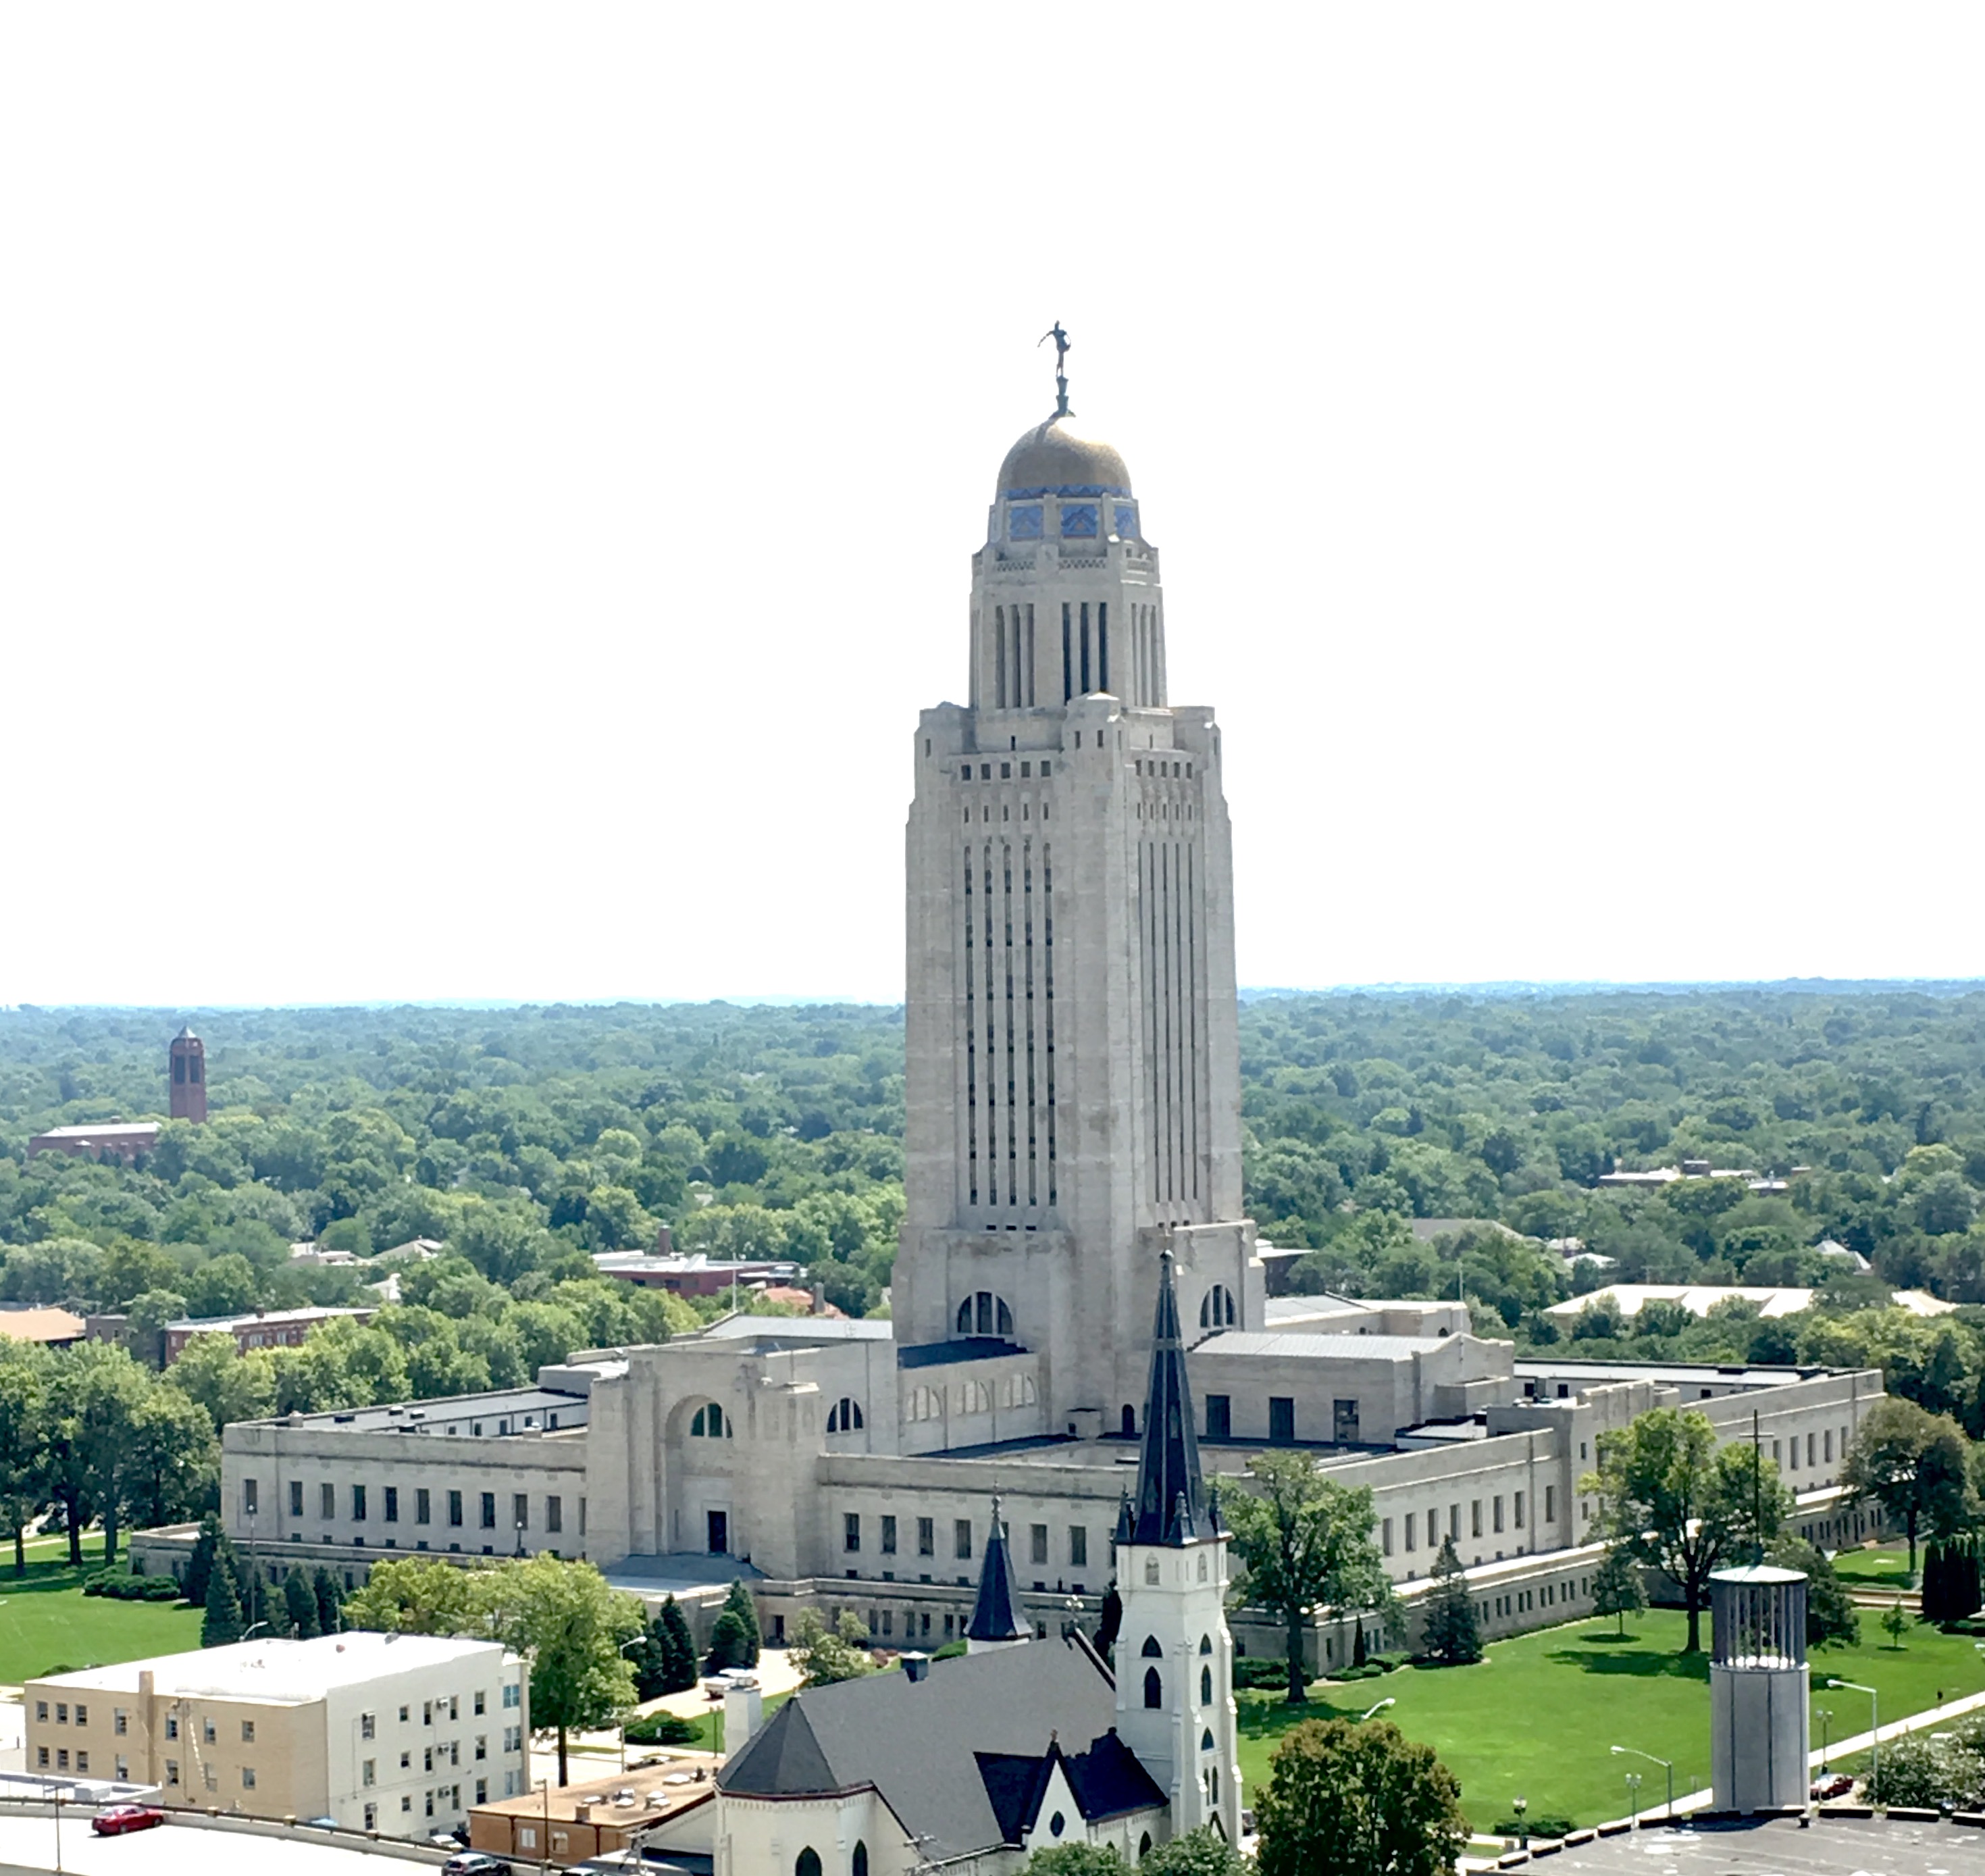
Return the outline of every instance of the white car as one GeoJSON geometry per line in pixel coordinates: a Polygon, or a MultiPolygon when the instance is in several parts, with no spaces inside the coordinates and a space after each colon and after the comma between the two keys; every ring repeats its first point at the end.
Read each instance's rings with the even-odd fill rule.
{"type": "Polygon", "coordinates": [[[760,1684],[757,1675],[749,1669],[727,1669],[704,1678],[701,1683],[704,1692],[711,1698],[720,1698],[733,1688],[756,1688],[760,1684]]]}

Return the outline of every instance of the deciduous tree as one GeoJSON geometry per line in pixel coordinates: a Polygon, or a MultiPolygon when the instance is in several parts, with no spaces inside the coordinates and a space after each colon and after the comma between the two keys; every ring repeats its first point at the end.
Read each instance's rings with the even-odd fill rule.
{"type": "Polygon", "coordinates": [[[1223,1501],[1222,1508],[1234,1533],[1234,1550],[1246,1572],[1240,1592],[1246,1599],[1274,1612],[1285,1629],[1288,1702],[1300,1703],[1305,1698],[1304,1633],[1315,1609],[1325,1605],[1346,1614],[1393,1609],[1391,1586],[1372,1534],[1375,1520],[1370,1490],[1348,1488],[1322,1476],[1306,1454],[1269,1452],[1248,1461],[1256,1490],[1223,1501]]]}
{"type": "Polygon", "coordinates": [[[1424,1653],[1436,1662],[1449,1666],[1466,1665],[1480,1660],[1482,1651],[1476,1607],[1463,1565],[1450,1537],[1443,1537],[1432,1572],[1432,1584],[1427,1597],[1422,1632],[1424,1653]]]}
{"type": "Polygon", "coordinates": [[[1954,1421],[1894,1395],[1885,1395],[1863,1417],[1849,1449],[1842,1477],[1843,1488],[1876,1502],[1887,1517],[1904,1526],[1909,1541],[1909,1572],[1916,1575],[1919,1534],[1940,1538],[1956,1535],[1970,1522],[1976,1508],[1967,1479],[1969,1449],[1954,1421]]]}
{"type": "Polygon", "coordinates": [[[1646,1609],[1647,1599],[1639,1568],[1631,1555],[1622,1545],[1610,1545],[1592,1579],[1591,1587],[1595,1613],[1600,1615],[1614,1615],[1617,1619],[1617,1635],[1624,1639],[1624,1615],[1646,1609]]]}
{"type": "Polygon", "coordinates": [[[1258,1876],[1448,1876],[1469,1835],[1455,1781],[1429,1747],[1409,1740],[1391,1723],[1305,1720],[1285,1735],[1274,1754],[1268,1784],[1256,1797],[1258,1876]]]}

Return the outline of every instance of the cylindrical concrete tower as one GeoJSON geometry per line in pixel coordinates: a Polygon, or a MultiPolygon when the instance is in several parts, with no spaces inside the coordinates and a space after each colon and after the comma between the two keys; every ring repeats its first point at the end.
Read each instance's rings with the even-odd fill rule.
{"type": "Polygon", "coordinates": [[[1715,1572],[1710,1581],[1714,1644],[1711,1669],[1712,1784],[1715,1809],[1741,1813],[1803,1806],[1809,1794],[1809,1680],[1806,1656],[1807,1579],[1802,1572],[1761,1565],[1715,1572]]]}
{"type": "Polygon", "coordinates": [[[173,1040],[170,1049],[170,1114],[171,1118],[203,1124],[207,1117],[203,1042],[187,1026],[173,1040]]]}

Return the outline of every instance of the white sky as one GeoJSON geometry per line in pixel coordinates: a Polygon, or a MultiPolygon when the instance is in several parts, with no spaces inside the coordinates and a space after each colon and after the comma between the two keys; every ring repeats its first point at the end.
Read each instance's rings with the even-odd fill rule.
{"type": "Polygon", "coordinates": [[[1975,974],[1985,967],[1977,834],[1985,366],[1985,14],[1974,5],[979,7],[393,5],[25,7],[0,12],[0,1000],[212,1003],[786,993],[900,997],[902,826],[918,709],[963,694],[969,565],[1004,449],[1050,406],[1050,322],[1067,324],[1075,409],[1125,451],[1166,573],[1173,697],[1218,708],[1236,833],[1243,983],[1975,974]]]}

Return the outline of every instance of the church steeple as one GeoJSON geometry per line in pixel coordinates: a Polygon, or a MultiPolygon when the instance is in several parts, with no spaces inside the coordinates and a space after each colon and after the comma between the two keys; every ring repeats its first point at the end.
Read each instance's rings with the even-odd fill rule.
{"type": "Polygon", "coordinates": [[[1000,1511],[1000,1501],[996,1494],[973,1613],[966,1632],[969,1654],[1023,1642],[1032,1639],[1033,1629],[1022,1618],[1016,1606],[1010,1562],[1000,1511]]]}
{"type": "Polygon", "coordinates": [[[1141,1545],[1179,1546],[1214,1534],[1207,1524],[1205,1488],[1197,1451],[1192,1404],[1174,1278],[1174,1259],[1168,1250],[1160,1256],[1160,1273],[1145,1408],[1137,1491],[1130,1541],[1141,1545]]]}

